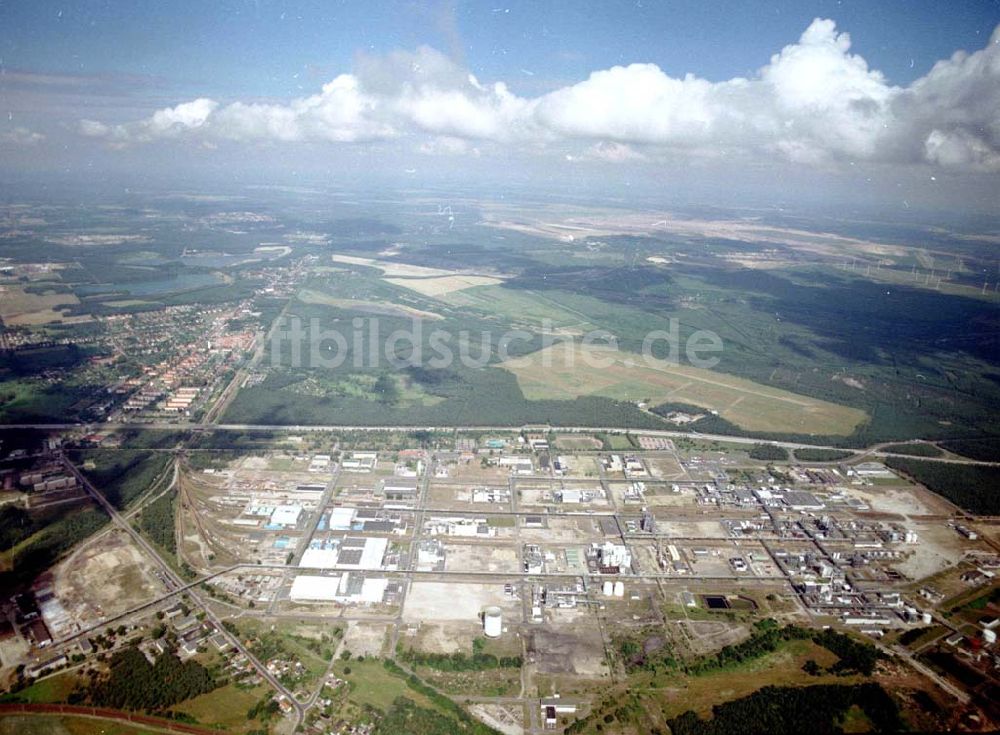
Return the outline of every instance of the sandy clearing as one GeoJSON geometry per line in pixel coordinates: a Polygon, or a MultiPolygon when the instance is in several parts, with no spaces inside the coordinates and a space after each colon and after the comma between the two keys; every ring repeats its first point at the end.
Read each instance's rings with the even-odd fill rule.
{"type": "Polygon", "coordinates": [[[409,317],[413,318],[438,320],[443,319],[442,315],[433,312],[421,310],[410,306],[388,302],[377,302],[361,300],[336,298],[320,292],[309,289],[305,289],[299,293],[298,298],[305,303],[322,304],[344,309],[358,311],[380,315],[409,317]]]}
{"type": "Polygon", "coordinates": [[[336,262],[373,267],[382,270],[385,277],[407,277],[428,278],[438,276],[448,276],[453,275],[455,271],[427,267],[362,257],[333,254],[331,259],[336,262]]]}
{"type": "Polygon", "coordinates": [[[489,584],[475,583],[413,582],[406,597],[402,614],[403,620],[410,622],[418,622],[424,620],[449,620],[478,621],[480,614],[485,607],[493,605],[501,607],[508,618],[518,609],[519,603],[504,594],[503,582],[489,584]]]}
{"type": "Polygon", "coordinates": [[[407,278],[389,277],[383,278],[386,282],[412,290],[426,296],[434,297],[479,286],[502,284],[503,279],[490,276],[464,275],[450,275],[448,276],[421,278],[407,278]]]}

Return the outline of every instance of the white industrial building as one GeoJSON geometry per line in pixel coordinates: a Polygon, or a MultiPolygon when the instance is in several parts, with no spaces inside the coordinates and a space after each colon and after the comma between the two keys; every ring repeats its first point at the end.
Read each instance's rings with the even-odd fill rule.
{"type": "Polygon", "coordinates": [[[591,551],[601,569],[611,569],[628,570],[631,566],[632,557],[628,548],[625,545],[606,542],[602,544],[592,544],[591,551]]]}
{"type": "Polygon", "coordinates": [[[350,472],[369,473],[375,470],[377,463],[377,452],[354,452],[348,457],[344,458],[341,462],[341,466],[344,471],[350,472]]]}
{"type": "Polygon", "coordinates": [[[316,454],[312,459],[307,471],[312,472],[319,472],[327,470],[331,463],[331,456],[326,454],[316,454]]]}
{"type": "Polygon", "coordinates": [[[578,504],[584,500],[584,493],[582,490],[575,488],[567,488],[555,491],[555,499],[560,502],[570,504],[578,504]]]}
{"type": "Polygon", "coordinates": [[[346,603],[377,604],[382,602],[389,582],[386,578],[368,578],[355,574],[348,573],[341,575],[324,576],[312,575],[298,575],[293,581],[290,593],[290,599],[295,602],[337,602],[346,603]]]}
{"type": "Polygon", "coordinates": [[[471,538],[491,537],[496,535],[497,529],[489,525],[485,518],[452,517],[436,517],[428,519],[425,523],[425,532],[434,535],[442,535],[471,538]]]}
{"type": "Polygon", "coordinates": [[[504,455],[499,460],[500,467],[509,467],[513,474],[522,475],[531,475],[534,471],[533,464],[531,458],[526,456],[510,455],[504,455]]]}
{"type": "Polygon", "coordinates": [[[389,540],[383,537],[346,537],[330,548],[309,548],[305,552],[298,566],[306,568],[328,569],[337,568],[365,570],[376,570],[382,568],[382,560],[385,554],[389,540]]]}
{"type": "Polygon", "coordinates": [[[273,526],[292,527],[297,525],[302,513],[302,507],[297,505],[279,505],[272,512],[268,523],[273,526]]]}
{"type": "Polygon", "coordinates": [[[356,514],[356,509],[343,507],[332,508],[328,522],[328,529],[334,531],[350,530],[356,514]]]}

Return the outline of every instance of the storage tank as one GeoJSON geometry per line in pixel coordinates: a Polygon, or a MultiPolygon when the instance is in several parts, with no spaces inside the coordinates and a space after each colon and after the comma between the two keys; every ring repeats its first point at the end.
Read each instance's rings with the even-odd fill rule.
{"type": "Polygon", "coordinates": [[[492,606],[486,608],[483,617],[483,627],[484,635],[489,638],[497,638],[501,636],[502,632],[502,613],[499,607],[492,606]]]}
{"type": "Polygon", "coordinates": [[[617,581],[614,585],[614,597],[624,597],[624,586],[623,582],[617,581]]]}
{"type": "Polygon", "coordinates": [[[603,582],[602,590],[604,595],[609,597],[613,595],[613,590],[614,584],[611,580],[607,580],[603,582]]]}
{"type": "Polygon", "coordinates": [[[923,624],[928,625],[932,623],[932,616],[930,612],[924,612],[922,615],[922,620],[923,624]]]}
{"type": "Polygon", "coordinates": [[[997,639],[997,633],[993,630],[988,629],[984,630],[983,629],[982,638],[985,644],[992,644],[996,643],[997,639]]]}

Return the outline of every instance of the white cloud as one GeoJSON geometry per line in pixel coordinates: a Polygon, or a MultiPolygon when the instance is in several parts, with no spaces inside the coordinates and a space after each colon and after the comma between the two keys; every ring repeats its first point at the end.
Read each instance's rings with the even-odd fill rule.
{"type": "Polygon", "coordinates": [[[423,142],[419,145],[418,150],[421,154],[439,156],[471,155],[478,157],[481,153],[480,149],[464,139],[460,138],[445,136],[439,136],[423,142]]]}
{"type": "Polygon", "coordinates": [[[0,132],[0,143],[13,146],[33,146],[45,139],[45,135],[31,130],[27,128],[19,126],[7,131],[0,132]]]}
{"type": "Polygon", "coordinates": [[[79,132],[119,144],[163,138],[192,137],[209,140],[354,143],[413,137],[417,149],[426,153],[458,153],[475,150],[477,141],[532,148],[549,147],[564,153],[580,142],[591,145],[578,157],[621,162],[641,159],[644,153],[775,157],[799,163],[825,165],[842,161],[925,163],[959,169],[1000,170],[1000,26],[985,49],[969,54],[960,51],[906,88],[892,85],[860,56],[850,53],[850,35],[838,32],[833,21],[816,19],[795,43],[785,47],[754,75],[715,83],[690,75],[672,78],[654,64],[632,64],[593,72],[587,79],[536,98],[517,97],[501,81],[487,86],[438,51],[428,48],[360,59],[354,72],[336,77],[317,94],[281,104],[235,102],[225,105],[203,98],[161,110],[144,120],[119,126],[82,120],[79,132]]]}
{"type": "Polygon", "coordinates": [[[583,153],[578,155],[570,154],[565,155],[568,161],[578,161],[593,160],[617,163],[630,161],[647,160],[646,156],[631,146],[617,142],[601,141],[587,148],[583,153]]]}
{"type": "Polygon", "coordinates": [[[147,122],[148,130],[151,135],[172,135],[187,130],[200,128],[217,107],[218,103],[210,99],[200,98],[193,101],[180,104],[173,108],[167,108],[156,112],[147,122]]]}
{"type": "Polygon", "coordinates": [[[132,141],[144,142],[156,139],[178,137],[203,127],[218,107],[218,103],[208,98],[199,98],[192,101],[156,111],[150,118],[134,123],[110,126],[98,121],[84,119],[79,122],[78,129],[83,136],[108,139],[110,142],[122,145],[132,141]]]}

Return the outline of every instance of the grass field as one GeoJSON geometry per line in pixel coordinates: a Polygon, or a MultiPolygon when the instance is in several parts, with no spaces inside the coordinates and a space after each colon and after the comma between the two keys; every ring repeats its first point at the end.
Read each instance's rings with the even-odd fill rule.
{"type": "Polygon", "coordinates": [[[201,724],[220,728],[236,732],[240,732],[256,724],[247,720],[247,711],[271,691],[268,687],[260,686],[249,689],[230,684],[194,698],[175,706],[175,710],[192,716],[201,724]]]}
{"type": "Polygon", "coordinates": [[[442,295],[443,300],[454,306],[479,311],[491,316],[502,316],[517,324],[532,327],[542,326],[546,321],[551,323],[552,328],[565,331],[580,333],[598,327],[588,319],[586,315],[564,306],[548,296],[529,290],[504,288],[497,285],[481,285],[442,295]]]}
{"type": "Polygon", "coordinates": [[[503,280],[497,277],[465,274],[449,270],[353,256],[333,255],[332,260],[339,262],[374,267],[382,270],[382,278],[388,283],[412,290],[425,296],[437,297],[454,292],[476,287],[500,284],[503,280]]]}
{"type": "Polygon", "coordinates": [[[72,716],[28,715],[9,715],[0,717],[0,735],[136,735],[153,732],[148,729],[130,726],[113,721],[72,716]]]}
{"type": "Polygon", "coordinates": [[[422,278],[404,277],[388,277],[384,279],[386,282],[412,290],[426,296],[435,297],[480,286],[494,285],[500,283],[501,279],[489,276],[455,274],[444,276],[422,278]]]}
{"type": "Polygon", "coordinates": [[[67,697],[75,688],[79,680],[76,674],[71,672],[64,672],[40,680],[11,696],[10,699],[30,703],[50,703],[65,702],[67,697]]]}
{"type": "Polygon", "coordinates": [[[72,293],[47,292],[39,294],[26,292],[23,286],[7,284],[0,287],[0,319],[9,326],[33,326],[56,322],[88,321],[89,316],[77,317],[64,317],[57,307],[79,304],[79,299],[72,293]]]}
{"type": "Polygon", "coordinates": [[[334,672],[337,676],[350,682],[352,686],[349,698],[357,704],[371,706],[385,711],[398,696],[407,696],[424,706],[433,706],[430,702],[409,688],[404,680],[387,671],[379,660],[368,659],[364,661],[351,661],[347,663],[337,663],[334,668],[334,672]],[[349,669],[349,674],[345,673],[349,669]]]}
{"type": "Polygon", "coordinates": [[[773,653],[742,665],[706,675],[684,678],[679,696],[667,700],[663,706],[667,716],[676,716],[689,709],[694,710],[704,716],[710,714],[712,707],[723,701],[728,701],[749,695],[763,686],[790,686],[816,684],[852,683],[861,679],[854,676],[840,676],[829,674],[813,677],[804,674],[801,667],[809,659],[815,660],[820,666],[829,666],[837,660],[836,656],[813,642],[801,640],[789,642],[773,653]]]}
{"type": "Polygon", "coordinates": [[[432,319],[436,320],[444,318],[439,314],[422,310],[402,304],[339,298],[310,289],[305,289],[299,293],[298,298],[305,303],[327,305],[342,309],[357,311],[379,315],[396,316],[409,318],[432,319]]]}
{"type": "Polygon", "coordinates": [[[670,365],[665,362],[646,363],[641,356],[598,347],[562,342],[522,358],[509,360],[500,365],[515,375],[527,399],[571,399],[582,396],[602,396],[621,400],[646,401],[652,405],[669,402],[685,402],[716,411],[724,418],[747,430],[765,432],[791,432],[811,434],[848,435],[867,417],[863,411],[778,389],[707,369],[681,365],[670,365]]]}

